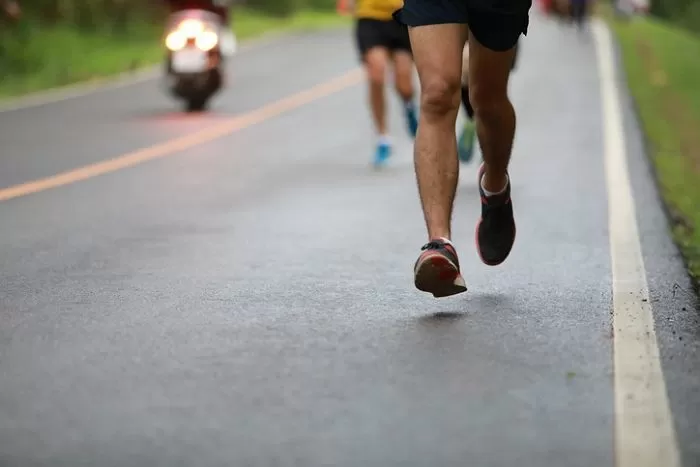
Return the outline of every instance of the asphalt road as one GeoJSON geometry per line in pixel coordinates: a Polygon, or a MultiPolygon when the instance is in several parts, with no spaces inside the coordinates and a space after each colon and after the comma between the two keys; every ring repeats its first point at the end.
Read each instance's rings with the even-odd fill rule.
{"type": "MultiPolygon", "coordinates": [[[[593,39],[535,17],[511,88],[520,121],[511,173],[519,236],[511,257],[501,268],[487,268],[478,261],[472,239],[479,208],[474,165],[463,167],[455,216],[455,238],[470,292],[438,301],[412,288],[412,266],[425,239],[412,166],[411,147],[394,96],[391,102],[396,156],[384,171],[369,168],[373,139],[362,85],[355,85],[284,112],[275,112],[219,137],[132,167],[0,202],[0,464],[4,466],[257,466],[612,467],[614,427],[613,344],[611,321],[611,263],[599,84],[593,39]]],[[[287,37],[243,52],[233,61],[233,81],[208,114],[184,116],[153,80],[54,103],[0,113],[0,190],[129,154],[219,125],[353,70],[358,62],[348,30],[287,37]]],[[[640,235],[668,398],[684,467],[700,467],[700,316],[677,252],[670,240],[631,105],[625,99],[623,111],[640,235]]]]}

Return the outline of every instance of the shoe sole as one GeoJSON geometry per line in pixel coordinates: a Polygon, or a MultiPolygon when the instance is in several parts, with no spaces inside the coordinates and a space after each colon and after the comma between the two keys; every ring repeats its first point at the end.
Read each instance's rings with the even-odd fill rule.
{"type": "MultiPolygon", "coordinates": [[[[487,261],[483,256],[479,244],[479,237],[478,233],[483,220],[484,219],[480,218],[476,226],[475,233],[475,238],[476,250],[481,262],[488,266],[497,266],[503,263],[507,259],[511,252],[516,239],[517,229],[515,222],[514,221],[514,225],[513,240],[509,249],[502,260],[498,261],[487,261]]],[[[478,179],[477,183],[480,185],[483,174],[484,164],[482,163],[478,171],[478,179]]]]}
{"type": "Polygon", "coordinates": [[[468,291],[466,285],[456,265],[442,255],[436,254],[422,260],[415,271],[415,284],[416,288],[422,291],[430,293],[436,298],[440,298],[458,294],[468,291]]]}

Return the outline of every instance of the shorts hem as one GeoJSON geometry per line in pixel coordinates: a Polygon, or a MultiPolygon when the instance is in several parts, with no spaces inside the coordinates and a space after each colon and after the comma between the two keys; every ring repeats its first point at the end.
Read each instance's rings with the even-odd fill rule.
{"type": "MultiPolygon", "coordinates": [[[[521,35],[527,35],[529,23],[529,11],[519,13],[493,12],[482,10],[467,9],[461,10],[455,7],[453,12],[445,11],[447,8],[437,9],[432,15],[427,11],[421,11],[420,14],[405,7],[393,13],[395,19],[410,28],[414,28],[434,25],[449,24],[468,25],[472,34],[478,42],[488,49],[498,52],[508,51],[516,46],[521,35]]],[[[446,0],[437,0],[445,5],[452,5],[446,0]]],[[[422,0],[407,0],[408,5],[422,0]]]]}

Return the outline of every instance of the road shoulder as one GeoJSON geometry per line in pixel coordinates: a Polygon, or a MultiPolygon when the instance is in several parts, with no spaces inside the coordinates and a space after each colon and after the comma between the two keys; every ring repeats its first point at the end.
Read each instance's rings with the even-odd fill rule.
{"type": "Polygon", "coordinates": [[[626,78],[619,44],[615,42],[615,52],[618,86],[621,91],[621,102],[628,158],[628,167],[637,209],[637,219],[654,317],[658,343],[666,387],[682,457],[683,465],[692,466],[700,465],[700,425],[696,422],[700,409],[700,394],[697,383],[700,379],[700,373],[697,363],[700,359],[700,306],[693,290],[682,256],[670,236],[669,221],[656,183],[652,164],[647,152],[646,140],[638,118],[633,99],[626,84],[626,78]]]}

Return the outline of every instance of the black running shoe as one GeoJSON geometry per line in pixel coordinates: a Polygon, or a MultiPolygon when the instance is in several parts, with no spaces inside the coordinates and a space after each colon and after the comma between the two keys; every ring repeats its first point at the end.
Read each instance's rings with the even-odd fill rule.
{"type": "Polygon", "coordinates": [[[452,244],[444,240],[438,239],[430,242],[422,247],[422,252],[414,267],[414,279],[415,285],[419,290],[431,293],[437,298],[449,296],[464,292],[468,289],[461,274],[457,254],[452,244]]]}
{"type": "Polygon", "coordinates": [[[505,192],[487,198],[481,185],[484,169],[483,163],[478,171],[478,184],[481,197],[482,213],[476,228],[476,241],[477,251],[483,263],[490,266],[495,266],[504,262],[512,250],[516,234],[516,230],[510,193],[511,187],[509,179],[505,192]]]}

